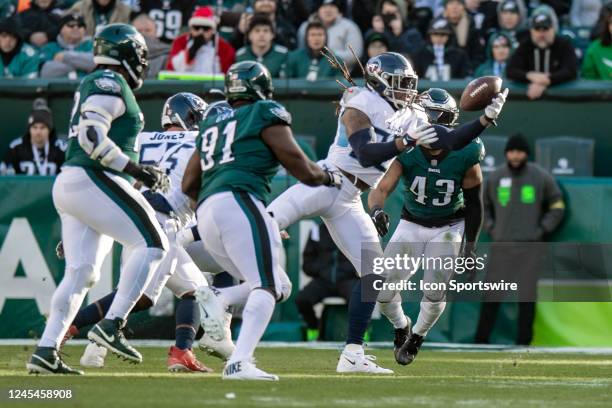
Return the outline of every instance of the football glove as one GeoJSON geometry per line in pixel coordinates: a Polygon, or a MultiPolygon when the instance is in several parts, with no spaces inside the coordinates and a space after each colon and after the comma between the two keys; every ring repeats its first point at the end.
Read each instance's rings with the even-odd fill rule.
{"type": "Polygon", "coordinates": [[[485,116],[489,122],[493,122],[497,119],[501,112],[506,100],[509,90],[507,87],[503,92],[498,94],[485,109],[484,112],[485,116]]]}
{"type": "Polygon", "coordinates": [[[328,167],[323,167],[323,171],[327,174],[328,178],[328,179],[323,185],[330,187],[335,187],[338,189],[340,189],[342,182],[342,175],[340,171],[327,168],[328,167]]]}
{"type": "Polygon", "coordinates": [[[403,137],[403,143],[407,146],[422,145],[427,148],[429,148],[431,144],[435,142],[439,139],[436,131],[434,127],[427,123],[425,123],[413,130],[409,130],[403,137]]]}
{"type": "Polygon", "coordinates": [[[153,192],[158,192],[165,193],[169,190],[170,184],[170,180],[163,170],[151,165],[139,165],[129,161],[124,170],[128,174],[140,181],[153,192]]]}
{"type": "Polygon", "coordinates": [[[375,226],[380,237],[384,237],[388,233],[389,229],[389,217],[387,213],[385,213],[383,209],[379,207],[375,207],[370,211],[370,216],[375,226]]]}

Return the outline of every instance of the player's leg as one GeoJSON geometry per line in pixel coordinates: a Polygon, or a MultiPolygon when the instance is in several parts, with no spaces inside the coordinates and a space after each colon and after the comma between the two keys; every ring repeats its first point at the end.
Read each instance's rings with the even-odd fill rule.
{"type": "MultiPolygon", "coordinates": [[[[236,277],[247,282],[251,289],[243,313],[243,323],[236,345],[236,349],[227,362],[224,372],[224,379],[278,380],[276,376],[268,374],[256,368],[252,362],[253,352],[270,320],[277,299],[281,298],[280,289],[282,285],[279,264],[281,242],[277,224],[269,215],[263,205],[247,193],[220,193],[206,200],[198,210],[199,229],[206,247],[217,261],[236,277]]],[[[207,299],[213,298],[221,304],[220,298],[214,295],[199,303],[207,310],[207,299]]],[[[212,311],[215,315],[217,307],[212,307],[212,311]]]]}
{"type": "MultiPolygon", "coordinates": [[[[394,356],[397,362],[403,365],[407,364],[406,360],[400,352],[401,347],[409,338],[411,334],[411,321],[405,313],[402,307],[402,297],[399,291],[384,288],[378,295],[378,305],[381,312],[390,322],[394,328],[394,356]]],[[[424,250],[423,233],[425,228],[413,223],[403,220],[401,220],[387,246],[384,253],[385,258],[395,259],[397,255],[403,258],[405,254],[411,259],[416,259],[421,257],[424,250]]],[[[411,278],[418,270],[403,268],[407,265],[397,265],[392,269],[385,272],[385,284],[395,284],[411,278]]],[[[408,266],[414,265],[409,263],[408,266]]]]}
{"type": "Polygon", "coordinates": [[[104,319],[94,326],[87,335],[89,339],[126,359],[136,362],[142,361],[142,357],[126,340],[121,330],[131,309],[141,297],[147,284],[154,274],[158,266],[166,254],[168,243],[166,235],[157,221],[153,209],[139,192],[132,187],[128,181],[119,176],[105,172],[87,170],[83,172],[89,186],[88,194],[103,207],[103,211],[90,211],[82,208],[76,216],[88,220],[88,224],[97,230],[112,237],[123,245],[130,253],[123,264],[116,294],[104,319]]]}
{"type": "Polygon", "coordinates": [[[297,294],[294,301],[299,312],[306,325],[306,341],[314,341],[319,339],[320,327],[320,323],[315,313],[314,306],[325,298],[332,296],[336,293],[335,284],[326,280],[315,278],[303,287],[297,294]]]}
{"type": "MultiPolygon", "coordinates": [[[[359,190],[347,182],[343,184],[340,195],[331,208],[321,216],[328,229],[333,240],[341,251],[352,263],[359,275],[361,275],[362,264],[362,245],[367,243],[368,249],[377,252],[372,256],[382,256],[377,232],[371,220],[365,211],[361,203],[359,190]]],[[[380,374],[389,374],[394,371],[379,367],[370,357],[365,355],[363,348],[363,338],[368,327],[375,304],[376,295],[373,286],[374,275],[370,274],[360,279],[354,286],[349,303],[348,310],[349,318],[348,337],[337,367],[337,372],[364,372],[380,374]],[[366,284],[374,299],[364,299],[362,290],[366,284]]]]}
{"type": "Polygon", "coordinates": [[[412,334],[407,342],[402,346],[401,351],[410,363],[414,360],[427,334],[442,314],[446,306],[446,291],[443,286],[435,284],[448,284],[455,272],[448,262],[442,260],[456,257],[459,253],[464,231],[464,223],[463,221],[441,228],[432,229],[433,236],[425,246],[425,262],[423,282],[432,285],[423,290],[423,297],[420,304],[420,309],[417,321],[412,329],[412,334]]]}

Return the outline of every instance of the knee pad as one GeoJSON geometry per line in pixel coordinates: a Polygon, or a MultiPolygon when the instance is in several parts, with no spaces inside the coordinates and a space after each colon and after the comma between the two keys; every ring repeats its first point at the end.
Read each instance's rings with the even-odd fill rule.
{"type": "Polygon", "coordinates": [[[100,271],[95,269],[94,264],[82,264],[82,265],[67,268],[65,275],[63,279],[70,279],[74,281],[77,287],[89,289],[95,285],[98,281],[100,277],[100,271]]]}

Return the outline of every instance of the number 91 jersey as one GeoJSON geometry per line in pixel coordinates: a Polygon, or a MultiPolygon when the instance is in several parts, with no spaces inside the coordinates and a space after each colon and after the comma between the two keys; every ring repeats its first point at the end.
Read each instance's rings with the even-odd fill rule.
{"type": "Polygon", "coordinates": [[[467,170],[482,161],[485,152],[483,142],[478,137],[462,149],[457,151],[449,151],[445,157],[425,156],[423,150],[419,147],[406,151],[396,158],[402,166],[402,177],[404,184],[404,208],[411,214],[420,219],[431,219],[444,218],[452,215],[464,206],[462,186],[463,179],[467,170]]]}
{"type": "Polygon", "coordinates": [[[196,142],[196,147],[200,154],[202,174],[202,182],[198,200],[199,203],[214,194],[227,191],[242,191],[249,192],[266,204],[271,190],[270,186],[272,178],[278,171],[279,161],[271,150],[261,138],[261,133],[265,128],[276,125],[291,125],[291,116],[281,104],[271,100],[261,100],[254,103],[241,106],[229,112],[206,118],[200,125],[200,132],[196,142]]]}

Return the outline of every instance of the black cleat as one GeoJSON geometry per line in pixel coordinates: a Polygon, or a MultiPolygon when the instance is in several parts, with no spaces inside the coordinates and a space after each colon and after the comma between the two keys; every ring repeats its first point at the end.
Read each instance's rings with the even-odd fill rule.
{"type": "Polygon", "coordinates": [[[394,330],[395,335],[394,344],[394,354],[396,362],[401,365],[406,365],[410,363],[409,358],[406,353],[402,351],[401,347],[405,344],[411,335],[411,327],[410,323],[404,328],[399,328],[394,330]]]}
{"type": "Polygon", "coordinates": [[[402,364],[406,365],[412,363],[416,357],[421,346],[424,340],[424,338],[416,333],[412,333],[409,338],[400,348],[399,352],[397,353],[402,355],[406,362],[402,364]]]}
{"type": "Polygon", "coordinates": [[[52,347],[38,347],[32,355],[28,363],[26,363],[26,368],[30,374],[49,374],[72,375],[84,375],[83,371],[74,369],[65,364],[59,355],[56,349],[52,347]]]}
{"type": "Polygon", "coordinates": [[[142,363],[142,355],[134,348],[130,345],[124,335],[123,330],[125,323],[122,319],[117,318],[113,320],[104,319],[94,326],[88,333],[87,337],[99,346],[106,348],[119,357],[123,358],[125,360],[134,363],[142,363]]]}

